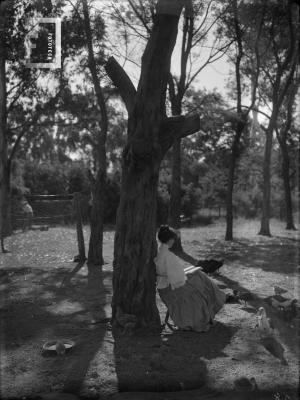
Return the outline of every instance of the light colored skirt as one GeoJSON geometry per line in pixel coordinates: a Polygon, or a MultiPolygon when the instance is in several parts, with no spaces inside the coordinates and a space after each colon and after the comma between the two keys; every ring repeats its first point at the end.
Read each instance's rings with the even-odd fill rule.
{"type": "Polygon", "coordinates": [[[182,329],[191,329],[197,331],[203,331],[207,330],[216,313],[221,309],[225,302],[226,296],[210,278],[197,267],[192,267],[185,269],[185,271],[187,278],[186,283],[182,286],[172,290],[170,284],[167,288],[157,289],[162,300],[169,310],[170,315],[176,326],[182,329]]]}

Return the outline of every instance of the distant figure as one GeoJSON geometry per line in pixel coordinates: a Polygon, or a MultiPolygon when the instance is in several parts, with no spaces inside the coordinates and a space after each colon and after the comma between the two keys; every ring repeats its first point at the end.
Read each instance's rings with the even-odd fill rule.
{"type": "Polygon", "coordinates": [[[25,220],[23,226],[23,231],[25,231],[31,228],[33,216],[33,210],[32,208],[26,199],[22,199],[21,202],[21,206],[23,214],[24,212],[25,220]]]}

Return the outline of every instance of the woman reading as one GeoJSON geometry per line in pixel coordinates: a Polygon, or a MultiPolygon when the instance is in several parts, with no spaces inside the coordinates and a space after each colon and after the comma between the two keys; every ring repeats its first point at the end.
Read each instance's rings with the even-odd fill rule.
{"type": "Polygon", "coordinates": [[[226,296],[211,279],[197,267],[191,266],[185,269],[181,259],[171,252],[170,250],[177,236],[174,230],[166,225],[162,225],[158,232],[158,238],[161,243],[155,261],[157,273],[157,286],[160,297],[167,307],[171,317],[177,327],[183,330],[190,330],[198,332],[207,332],[213,324],[213,319],[218,311],[222,308],[226,300],[226,296]]]}

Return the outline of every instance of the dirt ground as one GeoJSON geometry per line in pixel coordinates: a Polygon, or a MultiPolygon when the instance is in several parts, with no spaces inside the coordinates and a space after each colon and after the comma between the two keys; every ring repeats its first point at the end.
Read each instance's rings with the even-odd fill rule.
{"type": "MultiPolygon", "coordinates": [[[[298,399],[299,375],[299,317],[287,320],[270,303],[274,284],[286,290],[285,297],[299,299],[298,232],[287,232],[283,223],[271,221],[272,238],[258,236],[259,222],[239,220],[235,227],[235,241],[224,242],[225,223],[220,221],[205,227],[185,228],[181,231],[186,262],[207,258],[220,258],[225,260],[220,275],[213,278],[224,291],[230,292],[234,289],[251,291],[254,299],[246,306],[240,303],[226,304],[216,317],[217,324],[207,333],[173,332],[167,328],[159,334],[135,334],[131,336],[114,335],[105,318],[109,318],[112,287],[113,230],[106,230],[104,237],[104,252],[105,264],[102,272],[89,271],[86,265],[77,264],[71,261],[76,253],[76,230],[72,227],[55,227],[45,231],[33,230],[23,233],[19,232],[7,240],[7,246],[11,252],[0,256],[1,324],[1,380],[0,387],[1,399],[32,399],[47,393],[52,394],[52,399],[59,399],[59,393],[71,393],[82,398],[122,400],[131,399],[179,399],[261,399],[284,400],[298,399]],[[257,332],[255,314],[259,306],[264,306],[275,327],[271,345],[261,340],[257,332]],[[75,341],[75,346],[62,357],[41,350],[47,340],[68,339],[75,341]],[[258,388],[255,392],[249,394],[236,391],[234,382],[240,377],[255,378],[258,388]]],[[[158,306],[163,320],[166,311],[164,306],[157,297],[158,306]]],[[[85,231],[86,245],[88,240],[88,227],[85,231]]],[[[69,400],[68,395],[60,399],[69,400]]]]}

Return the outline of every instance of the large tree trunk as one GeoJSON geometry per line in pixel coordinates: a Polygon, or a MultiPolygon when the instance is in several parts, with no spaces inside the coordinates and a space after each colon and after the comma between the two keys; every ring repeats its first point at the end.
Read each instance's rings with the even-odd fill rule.
{"type": "Polygon", "coordinates": [[[290,170],[288,150],[286,144],[287,143],[280,143],[281,150],[282,156],[282,172],[284,187],[285,194],[286,216],[286,229],[289,230],[294,230],[296,229],[294,224],[293,215],[292,198],[291,194],[290,177],[290,170]]]}
{"type": "Polygon", "coordinates": [[[165,154],[172,145],[176,139],[198,132],[200,127],[199,115],[186,116],[166,117],[165,106],[166,90],[170,67],[171,55],[176,41],[178,21],[183,5],[183,1],[159,0],[157,10],[151,35],[142,58],[142,64],[141,75],[137,92],[123,68],[111,57],[106,65],[106,70],[113,81],[119,89],[126,106],[129,115],[127,144],[123,153],[122,182],[120,202],[117,217],[114,253],[113,295],[112,308],[112,320],[120,323],[119,314],[125,313],[134,314],[137,318],[137,326],[148,326],[159,327],[160,320],[155,301],[155,282],[156,276],[153,258],[156,252],[156,201],[159,170],[160,164],[165,154]]]}
{"type": "Polygon", "coordinates": [[[270,120],[269,126],[266,131],[266,138],[264,158],[263,167],[263,192],[262,207],[261,226],[259,234],[266,236],[271,236],[270,229],[270,210],[271,206],[270,202],[271,188],[271,159],[273,136],[273,126],[270,120]]]}
{"type": "Polygon", "coordinates": [[[182,7],[174,2],[175,8],[173,15],[169,15],[169,8],[164,8],[164,4],[169,2],[160,1],[158,10],[151,35],[142,58],[142,64],[141,75],[136,96],[129,115],[128,128],[128,142],[123,154],[123,166],[121,196],[117,217],[115,241],[112,314],[114,320],[118,307],[123,312],[136,315],[138,319],[138,325],[148,325],[159,326],[160,321],[155,299],[155,266],[153,260],[156,249],[155,233],[156,229],[156,198],[160,163],[168,147],[163,148],[160,141],[160,133],[165,117],[165,104],[166,90],[170,66],[171,55],[176,41],[178,22],[182,7]]]}
{"type": "Polygon", "coordinates": [[[159,167],[159,161],[149,161],[141,159],[136,167],[136,171],[132,171],[132,167],[124,156],[121,199],[118,211],[114,251],[113,304],[113,314],[118,306],[127,313],[137,315],[141,325],[159,325],[159,316],[155,300],[155,284],[156,278],[155,265],[153,259],[156,253],[156,242],[155,238],[156,228],[156,202],[159,167]]]}

